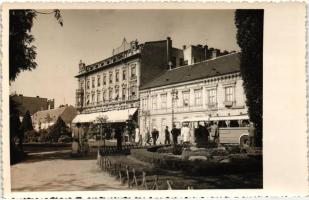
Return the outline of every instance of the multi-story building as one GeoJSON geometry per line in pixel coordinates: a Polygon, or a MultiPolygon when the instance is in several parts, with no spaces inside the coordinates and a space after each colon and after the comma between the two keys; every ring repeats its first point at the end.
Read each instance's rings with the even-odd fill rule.
{"type": "Polygon", "coordinates": [[[78,88],[76,91],[76,106],[79,111],[79,115],[73,120],[76,123],[87,123],[95,121],[99,117],[106,117],[108,122],[123,122],[131,115],[137,122],[137,110],[139,107],[139,88],[151,80],[156,76],[168,69],[178,67],[183,59],[183,55],[179,53],[181,50],[172,47],[172,41],[168,36],[167,40],[147,42],[140,44],[136,41],[127,43],[125,39],[120,47],[113,50],[112,56],[90,65],[86,65],[82,62],[79,63],[79,72],[76,77],[78,80],[78,88]]]}
{"type": "Polygon", "coordinates": [[[76,109],[72,106],[65,105],[58,108],[46,110],[39,111],[33,114],[32,116],[32,120],[33,126],[36,131],[49,128],[51,126],[57,121],[58,117],[62,117],[60,118],[65,122],[68,127],[71,127],[71,123],[72,121],[75,117],[77,113],[76,109]]]}
{"type": "MultiPolygon", "coordinates": [[[[180,122],[187,118],[198,117],[211,117],[215,119],[237,116],[247,116],[247,111],[243,86],[243,82],[240,73],[240,53],[232,53],[220,57],[216,57],[202,62],[195,62],[192,64],[168,70],[151,81],[141,87],[140,94],[141,106],[139,120],[141,132],[145,132],[148,127],[150,131],[155,127],[159,130],[160,134],[159,138],[159,142],[164,143],[164,130],[166,126],[172,127],[172,123],[180,128],[180,122]]],[[[230,121],[224,121],[226,126],[230,126],[230,121]]],[[[191,59],[188,64],[195,60],[191,59]]]]}
{"type": "Polygon", "coordinates": [[[49,100],[51,99],[43,98],[38,96],[34,97],[23,96],[22,94],[14,94],[10,95],[10,98],[18,104],[17,107],[19,111],[21,116],[22,116],[26,113],[27,109],[30,113],[30,115],[32,115],[38,111],[43,110],[53,109],[55,105],[55,103],[54,99],[49,100]]]}

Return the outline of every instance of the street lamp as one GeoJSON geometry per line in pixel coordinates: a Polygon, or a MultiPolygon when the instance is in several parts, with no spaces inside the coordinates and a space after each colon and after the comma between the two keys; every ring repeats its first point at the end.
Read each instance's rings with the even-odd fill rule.
{"type": "Polygon", "coordinates": [[[178,91],[174,88],[173,88],[171,93],[172,95],[172,127],[174,124],[174,100],[177,100],[178,98],[178,91]]]}

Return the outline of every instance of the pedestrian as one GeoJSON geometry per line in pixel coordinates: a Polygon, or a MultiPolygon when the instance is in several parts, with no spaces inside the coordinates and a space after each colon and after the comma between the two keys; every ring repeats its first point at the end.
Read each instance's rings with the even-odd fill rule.
{"type": "Polygon", "coordinates": [[[115,137],[117,140],[117,150],[120,151],[122,150],[122,133],[120,129],[121,128],[116,128],[115,133],[115,137]]]}
{"type": "Polygon", "coordinates": [[[218,145],[220,144],[220,137],[219,130],[217,122],[214,122],[212,126],[211,127],[212,136],[215,143],[218,145]]]}
{"type": "Polygon", "coordinates": [[[175,124],[174,124],[172,129],[171,132],[174,146],[175,145],[178,143],[177,139],[178,141],[178,137],[180,133],[179,129],[177,129],[175,124]]]}
{"type": "Polygon", "coordinates": [[[165,131],[165,139],[164,144],[170,144],[170,133],[168,129],[168,126],[166,126],[165,131]]]}
{"type": "Polygon", "coordinates": [[[147,126],[145,133],[145,144],[151,145],[150,140],[150,134],[149,129],[147,126]]]}
{"type": "Polygon", "coordinates": [[[207,142],[208,144],[209,133],[206,127],[201,125],[202,124],[199,124],[197,129],[196,130],[196,135],[195,140],[196,138],[197,147],[201,148],[202,147],[206,147],[207,142]]]}
{"type": "Polygon", "coordinates": [[[250,147],[254,147],[255,145],[255,134],[256,130],[254,125],[253,122],[250,122],[249,129],[248,128],[249,138],[249,143],[250,147]]]}
{"type": "Polygon", "coordinates": [[[138,146],[141,142],[141,135],[139,129],[138,125],[137,127],[136,125],[135,132],[135,142],[138,146]]]}
{"type": "Polygon", "coordinates": [[[153,127],[153,130],[151,134],[152,134],[153,144],[154,145],[156,145],[156,142],[159,136],[159,131],[155,128],[157,127],[153,127]]]}
{"type": "Polygon", "coordinates": [[[182,143],[186,146],[190,143],[191,136],[190,132],[190,128],[189,128],[187,123],[184,123],[182,128],[181,129],[181,139],[182,143]]]}

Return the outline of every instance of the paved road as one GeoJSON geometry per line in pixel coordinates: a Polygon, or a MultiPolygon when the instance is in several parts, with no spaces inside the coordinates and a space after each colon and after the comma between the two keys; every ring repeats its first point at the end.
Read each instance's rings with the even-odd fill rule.
{"type": "Polygon", "coordinates": [[[112,177],[98,169],[96,165],[96,161],[94,157],[86,159],[74,159],[69,157],[70,151],[69,149],[62,150],[56,149],[57,150],[49,149],[42,152],[33,151],[33,153],[29,153],[28,159],[24,162],[11,166],[11,175],[12,191],[65,191],[86,190],[90,191],[115,190],[127,189],[127,187],[122,185],[112,177]]]}

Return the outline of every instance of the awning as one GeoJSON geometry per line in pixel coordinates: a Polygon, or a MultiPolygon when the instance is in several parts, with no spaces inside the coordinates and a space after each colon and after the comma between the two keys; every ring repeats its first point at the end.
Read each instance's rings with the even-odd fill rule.
{"type": "Polygon", "coordinates": [[[96,123],[100,122],[100,119],[106,119],[106,122],[109,123],[120,122],[124,122],[129,119],[129,116],[132,116],[137,110],[137,108],[129,108],[131,109],[120,110],[116,110],[104,112],[100,112],[87,114],[80,114],[75,117],[72,122],[73,123],[96,123]]]}
{"type": "Polygon", "coordinates": [[[225,120],[249,120],[249,119],[248,115],[238,115],[236,116],[216,116],[210,117],[210,121],[214,121],[225,120]]]}

